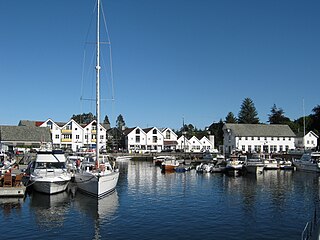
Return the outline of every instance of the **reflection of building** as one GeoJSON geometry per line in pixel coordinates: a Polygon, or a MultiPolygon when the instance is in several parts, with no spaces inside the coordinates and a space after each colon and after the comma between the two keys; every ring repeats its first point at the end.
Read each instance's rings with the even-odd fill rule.
{"type": "Polygon", "coordinates": [[[294,149],[295,135],[288,125],[276,125],[254,124],[231,124],[227,123],[223,125],[224,139],[224,150],[226,154],[230,154],[232,151],[237,150],[245,152],[263,152],[267,153],[278,152],[285,152],[290,149],[294,149]]]}
{"type": "Polygon", "coordinates": [[[302,133],[298,133],[296,138],[295,141],[295,146],[296,148],[305,149],[309,149],[316,148],[317,146],[317,142],[319,137],[320,136],[316,135],[312,130],[305,135],[302,133]]]}

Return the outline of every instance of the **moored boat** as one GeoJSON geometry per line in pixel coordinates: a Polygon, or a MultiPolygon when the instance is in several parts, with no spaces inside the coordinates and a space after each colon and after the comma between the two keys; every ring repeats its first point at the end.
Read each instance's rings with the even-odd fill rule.
{"type": "Polygon", "coordinates": [[[79,171],[75,173],[75,177],[74,180],[76,184],[77,189],[85,193],[94,197],[101,198],[111,193],[115,190],[119,177],[119,173],[118,169],[115,169],[114,165],[108,155],[103,155],[99,158],[99,162],[98,164],[96,156],[89,156],[85,158],[81,164],[79,171]]]}
{"type": "Polygon", "coordinates": [[[315,172],[320,173],[320,152],[310,152],[302,155],[300,159],[296,159],[293,161],[293,165],[295,166],[297,170],[309,172],[315,172]]]}
{"type": "Polygon", "coordinates": [[[251,173],[256,174],[262,173],[264,169],[264,164],[261,158],[257,155],[253,155],[252,157],[247,159],[244,164],[244,167],[247,173],[251,173]]]}
{"type": "Polygon", "coordinates": [[[278,161],[276,159],[270,158],[266,158],[262,160],[264,165],[264,170],[275,170],[279,169],[278,161]]]}
{"type": "Polygon", "coordinates": [[[67,171],[66,164],[66,158],[63,151],[59,150],[45,150],[37,152],[37,156],[35,160],[30,163],[27,169],[27,172],[30,176],[28,185],[32,185],[33,189],[39,192],[49,194],[53,194],[65,191],[71,179],[71,174],[67,171]]]}
{"type": "Polygon", "coordinates": [[[242,174],[244,162],[246,158],[245,156],[240,156],[232,155],[228,160],[227,158],[225,169],[226,173],[231,176],[238,176],[242,174]]]}

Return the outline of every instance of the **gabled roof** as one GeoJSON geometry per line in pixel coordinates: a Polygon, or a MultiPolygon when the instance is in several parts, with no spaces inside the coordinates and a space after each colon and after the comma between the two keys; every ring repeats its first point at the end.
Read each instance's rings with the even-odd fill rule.
{"type": "Polygon", "coordinates": [[[0,135],[1,141],[19,141],[24,142],[22,141],[35,142],[51,142],[51,135],[50,130],[49,128],[32,126],[0,126],[0,135]]]}
{"type": "Polygon", "coordinates": [[[304,133],[302,132],[298,132],[296,135],[297,137],[302,138],[305,136],[310,135],[308,134],[312,134],[315,138],[319,138],[319,136],[312,131],[307,132],[304,136],[304,133]]]}
{"type": "Polygon", "coordinates": [[[225,130],[229,129],[235,134],[233,135],[245,136],[256,137],[254,136],[271,137],[294,137],[296,136],[289,126],[287,125],[283,125],[273,124],[269,125],[263,124],[234,124],[226,123],[223,128],[225,130]]]}

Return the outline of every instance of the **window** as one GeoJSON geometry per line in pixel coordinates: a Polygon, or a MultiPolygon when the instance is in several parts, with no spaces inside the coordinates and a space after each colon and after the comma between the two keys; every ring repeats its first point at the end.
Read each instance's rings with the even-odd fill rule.
{"type": "Polygon", "coordinates": [[[54,136],[56,137],[54,138],[59,139],[59,135],[58,134],[54,136]]]}
{"type": "Polygon", "coordinates": [[[136,134],[140,134],[140,129],[136,129],[136,134]]]}
{"type": "Polygon", "coordinates": [[[248,148],[248,152],[251,152],[251,145],[249,145],[248,148]]]}
{"type": "Polygon", "coordinates": [[[86,133],[85,138],[86,139],[88,139],[88,135],[86,133]]]}
{"type": "Polygon", "coordinates": [[[157,134],[157,130],[155,128],[153,131],[153,134],[157,134]]]}
{"type": "Polygon", "coordinates": [[[166,139],[171,139],[171,133],[168,129],[166,132],[166,139]]]}
{"type": "Polygon", "coordinates": [[[100,140],[103,140],[104,138],[104,136],[102,135],[100,135],[100,140]]]}
{"type": "Polygon", "coordinates": [[[283,146],[281,144],[279,147],[279,151],[282,152],[283,150],[283,146]]]}
{"type": "Polygon", "coordinates": [[[157,143],[157,136],[153,136],[153,143],[157,143]]]}
{"type": "Polygon", "coordinates": [[[273,139],[275,138],[271,137],[271,141],[275,140],[273,139]]]}
{"type": "Polygon", "coordinates": [[[140,143],[140,136],[136,136],[136,143],[140,143]]]}
{"type": "Polygon", "coordinates": [[[285,137],[283,137],[283,141],[285,141],[285,137]]]}
{"type": "Polygon", "coordinates": [[[242,145],[242,151],[245,151],[245,145],[242,145]]]}
{"type": "Polygon", "coordinates": [[[254,137],[251,137],[251,140],[254,140],[254,137]]]}
{"type": "Polygon", "coordinates": [[[280,138],[278,136],[277,140],[280,141],[280,138]]]}
{"type": "Polygon", "coordinates": [[[261,153],[261,146],[259,145],[255,145],[254,148],[255,152],[259,153],[260,151],[261,153]]]}
{"type": "Polygon", "coordinates": [[[257,140],[260,140],[260,137],[257,137],[257,140]]]}
{"type": "Polygon", "coordinates": [[[267,141],[267,137],[264,137],[264,140],[267,141]]]}
{"type": "Polygon", "coordinates": [[[248,137],[245,137],[245,140],[248,140],[248,137]]]}
{"type": "Polygon", "coordinates": [[[76,135],[76,139],[79,139],[81,137],[78,135],[76,135]]]}
{"type": "Polygon", "coordinates": [[[239,137],[239,140],[241,140],[241,137],[239,137]]]}

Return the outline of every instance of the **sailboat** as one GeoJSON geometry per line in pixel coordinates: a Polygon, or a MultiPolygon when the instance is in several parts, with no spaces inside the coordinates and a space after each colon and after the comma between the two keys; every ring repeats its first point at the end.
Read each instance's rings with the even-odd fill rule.
{"type": "Polygon", "coordinates": [[[82,161],[79,171],[76,172],[74,180],[77,186],[77,189],[85,193],[98,198],[102,198],[111,193],[115,190],[118,180],[119,176],[119,172],[111,162],[110,158],[108,156],[100,155],[100,148],[99,144],[100,138],[100,68],[100,16],[100,0],[97,0],[97,6],[96,47],[96,113],[96,123],[97,127],[96,136],[96,152],[94,156],[88,157],[82,161]]]}

